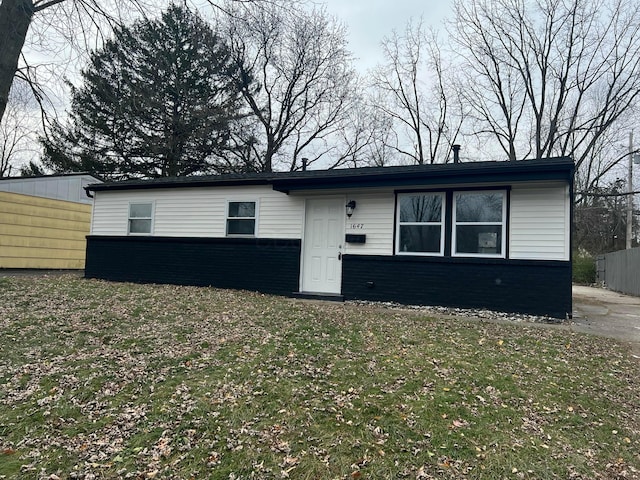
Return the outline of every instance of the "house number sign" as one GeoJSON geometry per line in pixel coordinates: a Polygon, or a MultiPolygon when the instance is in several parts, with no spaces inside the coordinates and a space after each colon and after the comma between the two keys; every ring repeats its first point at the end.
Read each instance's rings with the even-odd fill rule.
{"type": "Polygon", "coordinates": [[[360,229],[364,229],[364,224],[362,223],[351,223],[353,224],[349,224],[348,228],[351,229],[355,230],[360,229]]]}

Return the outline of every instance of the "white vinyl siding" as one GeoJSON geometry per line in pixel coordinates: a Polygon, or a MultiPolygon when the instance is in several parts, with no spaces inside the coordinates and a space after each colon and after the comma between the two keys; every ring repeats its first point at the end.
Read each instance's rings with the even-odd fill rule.
{"type": "Polygon", "coordinates": [[[567,185],[559,185],[554,187],[542,188],[526,188],[514,187],[511,191],[509,250],[509,257],[513,259],[558,260],[570,260],[570,208],[569,191],[567,185]]]}
{"type": "Polygon", "coordinates": [[[366,243],[362,244],[352,243],[346,243],[344,252],[348,254],[373,255],[392,255],[394,250],[394,240],[393,236],[395,199],[393,191],[370,193],[346,193],[347,201],[355,200],[357,205],[351,218],[347,218],[345,212],[346,234],[366,234],[366,243]]]}
{"type": "Polygon", "coordinates": [[[249,186],[240,187],[169,189],[129,190],[105,192],[101,191],[96,192],[93,215],[92,235],[127,235],[127,227],[129,203],[154,202],[153,235],[175,237],[226,237],[227,201],[244,201],[248,199],[255,199],[259,205],[257,238],[302,238],[303,201],[275,191],[269,186],[249,186]]]}
{"type": "MultiPolygon", "coordinates": [[[[394,255],[395,194],[392,188],[367,192],[363,190],[330,192],[288,195],[275,191],[268,186],[210,187],[112,191],[94,192],[95,197],[92,221],[92,235],[126,236],[130,203],[154,202],[153,235],[179,237],[225,237],[227,202],[254,199],[259,203],[257,238],[286,238],[301,239],[303,234],[305,199],[338,193],[347,201],[356,200],[357,206],[351,218],[344,217],[346,234],[366,234],[366,244],[346,243],[342,247],[345,254],[366,255],[394,255]]],[[[570,220],[570,206],[568,185],[559,183],[551,187],[536,185],[514,185],[511,189],[507,240],[509,244],[508,259],[568,260],[570,256],[569,236],[570,220]]]]}

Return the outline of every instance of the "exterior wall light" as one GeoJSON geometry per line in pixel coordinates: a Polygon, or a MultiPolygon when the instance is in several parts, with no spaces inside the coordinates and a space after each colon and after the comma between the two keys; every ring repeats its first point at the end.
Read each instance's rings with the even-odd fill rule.
{"type": "Polygon", "coordinates": [[[347,217],[351,217],[356,207],[356,201],[354,200],[350,200],[346,205],[346,213],[347,217]]]}

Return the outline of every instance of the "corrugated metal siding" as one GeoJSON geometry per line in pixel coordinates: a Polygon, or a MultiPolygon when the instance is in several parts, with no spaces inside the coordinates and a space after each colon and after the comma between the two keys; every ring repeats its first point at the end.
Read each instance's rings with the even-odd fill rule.
{"type": "Polygon", "coordinates": [[[640,247],[609,253],[604,255],[604,264],[600,263],[600,257],[598,271],[601,267],[604,272],[598,274],[601,281],[603,275],[606,288],[631,295],[640,296],[640,247]]]}
{"type": "Polygon", "coordinates": [[[0,192],[0,268],[74,269],[83,269],[85,260],[85,236],[89,233],[91,210],[90,205],[12,193],[0,192]]]}
{"type": "Polygon", "coordinates": [[[100,183],[100,180],[90,175],[64,175],[60,176],[38,177],[27,177],[7,178],[0,180],[0,191],[68,201],[87,204],[91,204],[92,200],[85,194],[84,187],[91,184],[100,183]]]}
{"type": "Polygon", "coordinates": [[[153,235],[175,237],[224,237],[226,233],[226,205],[229,200],[240,200],[257,201],[259,205],[258,226],[258,238],[301,238],[304,203],[303,199],[291,197],[279,192],[272,190],[270,186],[248,186],[243,187],[172,189],[128,191],[96,192],[92,230],[92,235],[127,235],[128,206],[130,202],[149,201],[154,202],[153,235]]]}
{"type": "Polygon", "coordinates": [[[515,259],[570,260],[570,203],[568,187],[564,185],[544,188],[530,188],[514,187],[511,192],[511,198],[509,246],[509,258],[515,259]]]}

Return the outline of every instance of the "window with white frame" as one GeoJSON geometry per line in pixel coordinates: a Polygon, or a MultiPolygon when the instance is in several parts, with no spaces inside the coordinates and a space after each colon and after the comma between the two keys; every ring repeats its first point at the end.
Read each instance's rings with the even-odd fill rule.
{"type": "Polygon", "coordinates": [[[506,195],[504,191],[469,191],[467,192],[454,192],[452,250],[453,255],[460,256],[486,256],[505,257],[506,195]]]}
{"type": "Polygon", "coordinates": [[[426,193],[410,193],[398,195],[397,212],[398,226],[396,240],[396,253],[401,254],[424,255],[444,255],[444,210],[445,202],[443,193],[426,193]]]}
{"type": "Polygon", "coordinates": [[[256,216],[257,206],[255,201],[229,201],[227,210],[226,233],[229,236],[239,235],[244,236],[255,236],[256,232],[256,216]]]}
{"type": "Polygon", "coordinates": [[[153,211],[153,202],[147,202],[143,203],[129,203],[128,230],[128,234],[136,234],[147,235],[151,234],[152,229],[153,211]]]}

